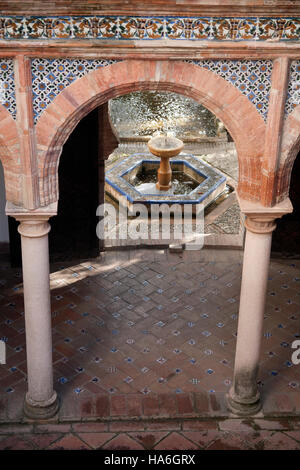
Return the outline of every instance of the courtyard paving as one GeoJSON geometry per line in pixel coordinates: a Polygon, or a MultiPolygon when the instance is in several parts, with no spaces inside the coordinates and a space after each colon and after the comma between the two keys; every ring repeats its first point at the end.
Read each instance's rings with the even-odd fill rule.
{"type": "Polygon", "coordinates": [[[263,399],[263,410],[251,420],[238,420],[226,410],[224,396],[232,383],[242,262],[242,251],[208,249],[178,253],[155,249],[132,249],[119,251],[107,251],[99,258],[51,266],[51,289],[53,336],[54,386],[61,398],[60,414],[49,423],[32,423],[23,416],[22,407],[26,385],[26,365],[22,278],[20,270],[11,268],[4,260],[0,267],[1,296],[0,338],[7,344],[7,363],[0,368],[0,448],[140,448],[173,449],[228,448],[300,448],[300,367],[291,363],[292,342],[299,338],[300,260],[271,259],[258,383],[263,399]]]}

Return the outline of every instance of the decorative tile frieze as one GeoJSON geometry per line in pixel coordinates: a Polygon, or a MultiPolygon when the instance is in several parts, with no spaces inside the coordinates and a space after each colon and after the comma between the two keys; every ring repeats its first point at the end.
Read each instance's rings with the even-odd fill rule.
{"type": "Polygon", "coordinates": [[[107,66],[119,61],[116,60],[106,59],[87,60],[83,59],[56,59],[38,58],[31,61],[32,76],[33,106],[34,112],[34,120],[37,121],[40,115],[61,91],[75,80],[82,77],[86,74],[99,68],[107,66]]]}
{"type": "Polygon", "coordinates": [[[11,114],[15,120],[16,114],[16,100],[15,95],[14,72],[14,66],[13,59],[7,58],[1,58],[0,61],[0,104],[6,108],[11,114]]]}
{"type": "Polygon", "coordinates": [[[255,106],[258,111],[266,121],[268,110],[269,96],[271,85],[272,61],[268,60],[187,60],[186,62],[205,68],[227,80],[246,96],[255,106]]]}
{"type": "Polygon", "coordinates": [[[89,39],[93,38],[102,39],[134,40],[141,39],[153,40],[157,39],[226,40],[268,40],[273,39],[287,41],[300,40],[300,18],[268,18],[246,17],[242,18],[216,17],[168,17],[158,16],[154,17],[116,16],[54,16],[50,17],[22,16],[1,16],[0,21],[0,39],[40,39],[89,39]]]}
{"type": "Polygon", "coordinates": [[[292,61],[290,67],[290,73],[288,86],[286,102],[285,109],[285,115],[287,116],[293,111],[296,106],[300,104],[300,60],[292,61]]]}

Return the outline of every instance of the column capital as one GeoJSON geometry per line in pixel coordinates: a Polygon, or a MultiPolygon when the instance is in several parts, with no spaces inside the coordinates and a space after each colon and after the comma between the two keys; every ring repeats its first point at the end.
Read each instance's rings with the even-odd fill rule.
{"type": "Polygon", "coordinates": [[[248,215],[244,223],[246,229],[254,233],[258,233],[263,234],[270,233],[275,230],[276,226],[276,223],[274,218],[261,217],[250,217],[248,215]]]}
{"type": "Polygon", "coordinates": [[[57,203],[53,203],[47,206],[38,208],[39,209],[30,210],[17,206],[7,201],[6,208],[6,214],[13,217],[21,223],[18,227],[18,230],[21,235],[26,237],[33,238],[41,237],[47,235],[50,230],[50,226],[48,222],[49,218],[57,214],[57,203]]]}
{"type": "Polygon", "coordinates": [[[263,206],[260,202],[254,201],[250,201],[240,198],[237,194],[237,199],[242,213],[247,217],[245,221],[245,225],[248,230],[254,233],[263,234],[272,232],[276,227],[276,219],[280,218],[284,215],[293,211],[293,207],[289,198],[287,198],[283,201],[271,207],[263,206]]]}

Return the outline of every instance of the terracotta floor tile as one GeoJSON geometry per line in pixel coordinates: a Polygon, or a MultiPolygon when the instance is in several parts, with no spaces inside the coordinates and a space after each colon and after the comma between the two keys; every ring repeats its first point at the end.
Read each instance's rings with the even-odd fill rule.
{"type": "Polygon", "coordinates": [[[297,430],[293,431],[285,431],[285,435],[286,434],[296,440],[299,444],[300,446],[300,430],[297,430]]]}
{"type": "Polygon", "coordinates": [[[32,443],[27,440],[23,439],[19,436],[15,435],[14,436],[10,436],[0,441],[0,450],[32,450],[37,448],[32,443]]]}
{"type": "Polygon", "coordinates": [[[50,450],[86,450],[90,448],[89,446],[76,436],[72,434],[66,434],[68,435],[64,436],[60,439],[52,444],[47,448],[50,450]]]}
{"type": "Polygon", "coordinates": [[[264,450],[299,450],[300,448],[300,443],[294,440],[293,438],[286,434],[281,432],[275,432],[277,433],[271,435],[270,438],[265,441],[264,446],[264,450]]]}
{"type": "Polygon", "coordinates": [[[101,448],[106,442],[111,440],[115,435],[114,433],[102,432],[92,433],[94,432],[90,432],[88,433],[78,433],[78,435],[82,441],[86,442],[91,448],[96,449],[101,448]]]}
{"type": "Polygon", "coordinates": [[[129,435],[133,437],[133,438],[141,443],[145,448],[146,449],[151,449],[160,441],[167,435],[167,432],[147,431],[143,431],[139,432],[129,433],[129,435]]]}
{"type": "Polygon", "coordinates": [[[144,450],[144,447],[133,439],[128,436],[125,434],[121,433],[116,437],[111,440],[101,448],[108,450],[144,450]]]}
{"type": "Polygon", "coordinates": [[[183,435],[193,442],[202,449],[204,449],[210,444],[216,440],[217,440],[219,435],[219,431],[208,429],[210,430],[202,431],[185,431],[184,430],[183,435]]]}
{"type": "Polygon", "coordinates": [[[42,433],[40,434],[31,434],[29,437],[30,442],[32,442],[36,447],[37,448],[43,450],[47,448],[49,446],[56,441],[58,441],[62,436],[62,434],[58,433],[42,433]]]}
{"type": "Polygon", "coordinates": [[[218,437],[214,442],[208,445],[207,450],[246,450],[250,448],[250,446],[240,438],[238,434],[225,434],[225,433],[218,437]]]}
{"type": "Polygon", "coordinates": [[[196,449],[199,447],[179,433],[173,432],[161,441],[155,446],[155,450],[191,450],[196,449]]]}

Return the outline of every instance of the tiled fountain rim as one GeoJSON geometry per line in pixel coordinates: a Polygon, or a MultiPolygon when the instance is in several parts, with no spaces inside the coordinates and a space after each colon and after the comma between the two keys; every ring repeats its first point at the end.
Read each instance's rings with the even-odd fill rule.
{"type": "MultiPolygon", "coordinates": [[[[173,158],[170,162],[171,166],[173,165],[171,164],[182,164],[187,166],[194,170],[197,174],[206,180],[207,180],[208,176],[202,173],[196,169],[193,165],[186,161],[180,159],[173,160],[173,158]]],[[[152,164],[159,165],[159,161],[155,161],[152,159],[143,159],[143,160],[137,163],[131,167],[126,170],[125,172],[120,175],[120,177],[124,177],[125,175],[129,173],[137,167],[143,165],[144,163],[148,163],[152,164]]],[[[140,193],[135,187],[135,189],[141,196],[145,196],[149,197],[154,196],[156,195],[152,193],[148,194],[144,193],[140,193]]],[[[198,185],[194,190],[193,190],[188,194],[190,195],[195,191],[197,191],[200,186],[204,181],[198,185]]],[[[185,196],[185,194],[177,194],[176,197],[180,197],[185,196]]],[[[132,186],[129,182],[128,184],[132,186]]]]}
{"type": "Polygon", "coordinates": [[[144,153],[140,153],[131,155],[111,168],[107,173],[105,181],[117,191],[124,196],[131,202],[145,202],[153,204],[173,203],[184,204],[191,204],[200,203],[205,199],[221,184],[227,179],[222,173],[191,154],[182,154],[182,159],[170,160],[171,163],[182,163],[191,168],[202,177],[206,179],[201,183],[188,195],[174,195],[166,196],[162,200],[160,195],[148,195],[142,194],[138,191],[128,182],[122,177],[142,163],[160,163],[160,158],[150,154],[144,153]],[[205,191],[200,197],[195,197],[200,188],[205,191]],[[128,160],[132,160],[132,165],[128,168],[127,166],[128,160]],[[126,191],[121,188],[120,183],[126,187],[126,191]],[[120,171],[116,174],[118,168],[120,171]]]}

